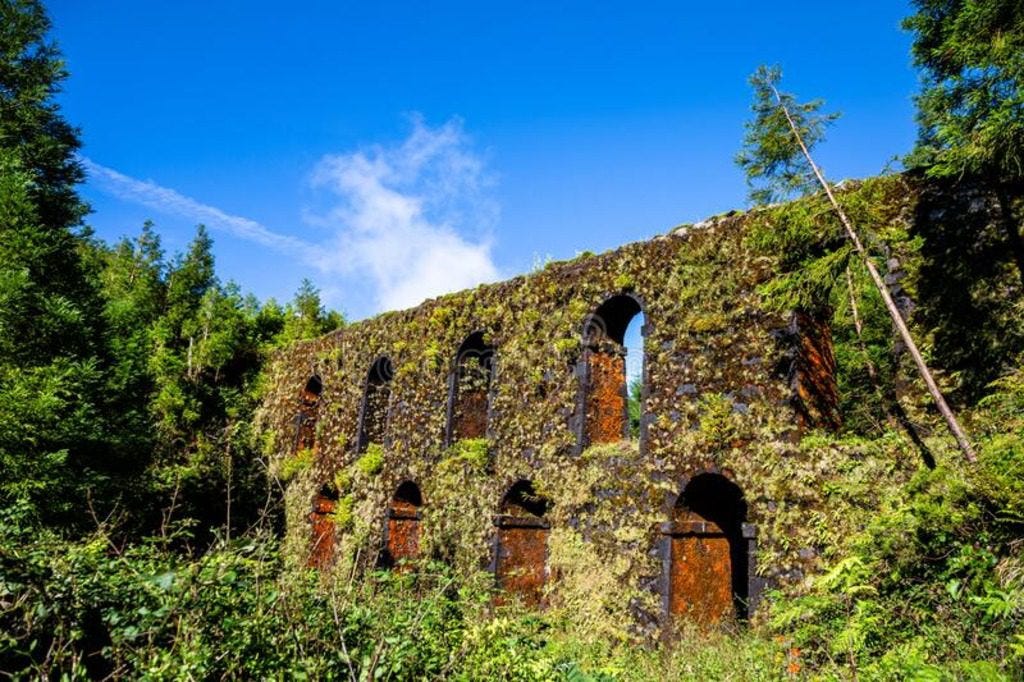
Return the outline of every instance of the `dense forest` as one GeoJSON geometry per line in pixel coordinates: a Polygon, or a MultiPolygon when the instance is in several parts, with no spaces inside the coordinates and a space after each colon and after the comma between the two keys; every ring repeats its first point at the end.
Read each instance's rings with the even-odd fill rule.
{"type": "Polygon", "coordinates": [[[901,294],[913,302],[911,325],[978,452],[977,464],[963,462],[893,336],[891,325],[820,194],[768,148],[759,178],[780,180],[765,197],[794,200],[764,208],[749,243],[778,264],[778,276],[762,291],[766,302],[781,309],[811,299],[832,311],[844,427],[839,433],[807,432],[799,447],[850,474],[849,487],[877,486],[877,507],[836,540],[825,571],[795,591],[771,593],[754,621],[720,632],[680,631],[671,643],[612,639],[572,627],[557,610],[541,613],[492,605],[490,575],[456,576],[443,563],[426,563],[416,572],[324,577],[303,568],[281,543],[281,474],[271,466],[255,424],[268,360],[275,351],[345,325],[342,314],[326,311],[309,281],[285,304],[261,301],[217,277],[211,238],[201,225],[185,253],[167,255],[153,223],[114,245],[102,242],[88,228],[89,209],[75,189],[84,180],[77,129],[63,118],[55,98],[67,74],[43,7],[35,0],[0,0],[0,674],[14,678],[257,678],[610,680],[615,679],[1020,679],[1024,674],[1024,253],[1020,233],[1024,204],[1024,9],[1014,0],[917,0],[905,27],[914,34],[913,58],[922,71],[919,145],[906,156],[907,175],[951,195],[983,188],[998,197],[989,222],[950,221],[926,235],[870,223],[895,186],[885,178],[865,182],[843,195],[846,209],[866,219],[872,258],[883,266],[895,253],[902,257],[901,294]],[[908,485],[863,480],[858,462],[889,458],[922,462],[908,485]],[[914,283],[941,281],[942,287],[923,290],[914,283]]]}

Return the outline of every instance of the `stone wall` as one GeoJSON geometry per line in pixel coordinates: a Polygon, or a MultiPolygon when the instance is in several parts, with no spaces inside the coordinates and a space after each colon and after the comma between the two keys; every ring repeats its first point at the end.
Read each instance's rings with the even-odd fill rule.
{"type": "Polygon", "coordinates": [[[806,563],[797,529],[779,525],[779,505],[795,505],[788,518],[798,518],[802,499],[788,499],[778,465],[789,457],[798,431],[818,420],[834,424],[835,391],[827,325],[763,311],[756,290],[773,268],[771,259],[756,256],[745,244],[747,215],[729,215],[599,255],[587,254],[508,281],[434,299],[412,309],[380,315],[281,353],[274,362],[262,419],[273,461],[305,457],[313,464],[287,483],[288,539],[299,554],[313,552],[307,563],[361,570],[387,563],[395,551],[447,561],[464,571],[489,569],[527,603],[565,607],[588,594],[580,611],[628,616],[629,628],[654,634],[671,614],[700,610],[713,620],[749,613],[764,581],[784,581],[806,563]],[[638,440],[628,440],[623,337],[626,325],[641,311],[645,320],[642,416],[638,440]],[[697,479],[737,491],[729,509],[685,504],[686,484],[697,479]],[[708,575],[722,586],[674,580],[672,566],[700,564],[694,550],[711,556],[708,575]],[[694,596],[706,588],[734,594],[735,608],[695,603],[694,596]],[[411,484],[423,498],[414,510],[395,493],[411,484]],[[509,501],[526,490],[534,508],[509,501]],[[325,518],[333,522],[335,538],[323,539],[325,518]],[[416,539],[393,539],[400,526],[406,536],[414,526],[416,539]],[[311,407],[310,382],[321,388],[311,407]],[[309,444],[310,419],[315,419],[315,443],[309,444]]]}

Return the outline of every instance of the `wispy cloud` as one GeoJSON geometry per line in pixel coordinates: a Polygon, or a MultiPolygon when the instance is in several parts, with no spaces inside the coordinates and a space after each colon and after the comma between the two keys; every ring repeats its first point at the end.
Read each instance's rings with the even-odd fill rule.
{"type": "Polygon", "coordinates": [[[83,156],[81,161],[87,172],[90,182],[99,189],[122,200],[142,205],[160,212],[189,219],[206,225],[211,228],[223,230],[235,236],[296,256],[305,261],[311,261],[317,258],[317,250],[315,246],[302,240],[272,231],[259,223],[250,219],[229,214],[217,208],[200,202],[171,189],[161,186],[150,180],[138,180],[101,165],[83,156]]]}
{"type": "MultiPolygon", "coordinates": [[[[475,153],[459,119],[432,128],[414,115],[410,134],[398,144],[370,146],[356,151],[323,156],[311,174],[311,184],[320,193],[321,210],[305,210],[307,221],[321,228],[323,239],[313,242],[276,232],[253,220],[228,213],[152,182],[135,179],[87,159],[82,160],[95,187],[118,198],[191,220],[290,255],[323,274],[361,282],[369,280],[377,310],[398,309],[414,305],[427,298],[499,278],[491,253],[490,235],[499,212],[489,193],[492,181],[479,154],[475,153]]],[[[337,281],[327,288],[337,290],[337,281]]]]}

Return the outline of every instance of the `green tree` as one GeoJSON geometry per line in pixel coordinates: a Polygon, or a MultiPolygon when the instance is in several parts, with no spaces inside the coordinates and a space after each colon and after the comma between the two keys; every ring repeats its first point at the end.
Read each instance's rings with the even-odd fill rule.
{"type": "Polygon", "coordinates": [[[186,254],[176,257],[167,274],[165,303],[162,313],[153,326],[153,347],[149,362],[155,385],[155,395],[152,408],[165,440],[169,442],[187,440],[187,431],[198,423],[202,415],[201,399],[195,390],[200,371],[196,355],[197,331],[201,326],[196,319],[207,293],[217,287],[211,239],[204,227],[200,224],[186,254]]]}
{"type": "Polygon", "coordinates": [[[326,311],[322,304],[319,291],[308,278],[304,278],[292,301],[284,309],[284,326],[277,339],[278,343],[283,345],[294,341],[314,338],[344,326],[344,316],[336,311],[326,311]]]}
{"type": "MultiPolygon", "coordinates": [[[[773,85],[782,78],[779,66],[762,66],[748,79],[754,91],[753,118],[745,124],[746,131],[743,148],[735,158],[736,163],[745,173],[749,189],[750,200],[756,204],[768,204],[811,193],[817,189],[817,182],[809,163],[796,146],[790,124],[784,111],[775,100],[773,85]]],[[[812,149],[824,139],[826,128],[839,117],[838,113],[825,114],[819,113],[824,101],[819,99],[800,104],[789,93],[781,93],[786,109],[808,148],[812,149]]]]}
{"type": "Polygon", "coordinates": [[[42,516],[54,517],[81,504],[85,486],[102,484],[105,453],[102,396],[101,300],[80,256],[84,236],[77,231],[88,208],[77,196],[75,186],[84,176],[75,156],[79,143],[76,131],[62,117],[54,98],[66,74],[56,47],[45,39],[51,25],[39,3],[31,0],[0,1],[0,425],[0,500],[29,500],[42,516]]]}
{"type": "MultiPolygon", "coordinates": [[[[762,182],[767,191],[794,190],[804,187],[813,179],[824,193],[850,244],[870,278],[932,398],[966,459],[973,464],[976,460],[974,449],[938,387],[872,257],[847,213],[839,203],[831,185],[812,157],[810,145],[822,139],[824,125],[832,119],[816,114],[821,102],[799,104],[793,95],[778,90],[781,74],[780,68],[761,66],[750,79],[754,92],[754,120],[747,125],[744,149],[737,157],[737,163],[747,172],[748,182],[762,182]]],[[[845,264],[848,254],[840,252],[840,260],[829,254],[817,258],[807,272],[827,274],[832,286],[842,270],[832,265],[838,261],[845,264]]],[[[855,294],[850,290],[851,303],[855,294]]]]}
{"type": "Polygon", "coordinates": [[[629,428],[630,438],[635,440],[639,439],[642,413],[642,398],[643,384],[642,377],[638,377],[633,378],[628,384],[627,401],[627,408],[629,420],[629,428]]]}
{"type": "Polygon", "coordinates": [[[136,239],[123,239],[112,248],[106,248],[101,244],[94,247],[101,255],[102,265],[99,276],[104,302],[104,317],[107,333],[107,351],[110,358],[107,385],[112,420],[118,424],[111,435],[123,435],[127,442],[123,446],[134,451],[136,456],[152,449],[152,431],[148,403],[153,384],[148,366],[153,347],[153,326],[163,310],[165,295],[163,249],[152,223],[147,221],[136,239]]]}
{"type": "MultiPolygon", "coordinates": [[[[25,170],[32,176],[32,197],[40,223],[56,229],[78,225],[87,212],[87,207],[77,196],[75,187],[85,176],[74,154],[80,146],[77,130],[65,121],[54,98],[67,74],[58,49],[46,36],[52,25],[38,0],[4,0],[0,5],[0,146],[16,150],[25,170]]],[[[50,258],[54,272],[61,265],[74,264],[74,260],[63,262],[50,258]]]]}
{"type": "Polygon", "coordinates": [[[958,176],[968,173],[1017,177],[1024,176],[1024,6],[1017,0],[913,0],[917,13],[904,20],[904,26],[915,34],[912,49],[915,64],[923,69],[923,89],[917,98],[920,139],[911,160],[927,166],[931,175],[958,176]]]}
{"type": "Polygon", "coordinates": [[[1024,178],[1024,5],[1018,0],[913,0],[918,12],[904,20],[904,27],[914,33],[912,52],[915,64],[923,70],[922,92],[916,98],[919,129],[918,143],[906,161],[909,166],[923,168],[934,177],[981,176],[995,189],[1001,205],[1003,226],[1011,252],[1024,283],[1024,246],[1020,234],[1019,208],[1015,207],[1009,186],[1024,178]]]}

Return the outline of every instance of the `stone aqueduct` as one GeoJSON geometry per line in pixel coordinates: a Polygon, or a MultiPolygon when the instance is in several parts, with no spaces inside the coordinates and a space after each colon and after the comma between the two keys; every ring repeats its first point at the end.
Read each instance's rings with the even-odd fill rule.
{"type": "Polygon", "coordinates": [[[431,300],[413,309],[381,315],[286,351],[277,358],[263,419],[277,435],[272,444],[282,464],[305,457],[311,464],[288,484],[289,537],[304,548],[310,565],[403,566],[424,555],[494,572],[499,600],[514,597],[534,606],[557,602],[575,568],[563,548],[576,541],[610,577],[602,598],[625,601],[633,624],[655,631],[676,617],[709,622],[750,615],[765,584],[798,578],[807,559],[796,529],[773,517],[788,494],[763,485],[764,476],[806,426],[835,423],[834,365],[828,329],[808,313],[774,314],[762,309],[757,291],[773,265],[746,249],[747,216],[731,215],[599,255],[584,255],[511,280],[431,300]],[[643,314],[643,383],[638,437],[631,444],[623,338],[628,324],[643,314]]]}

